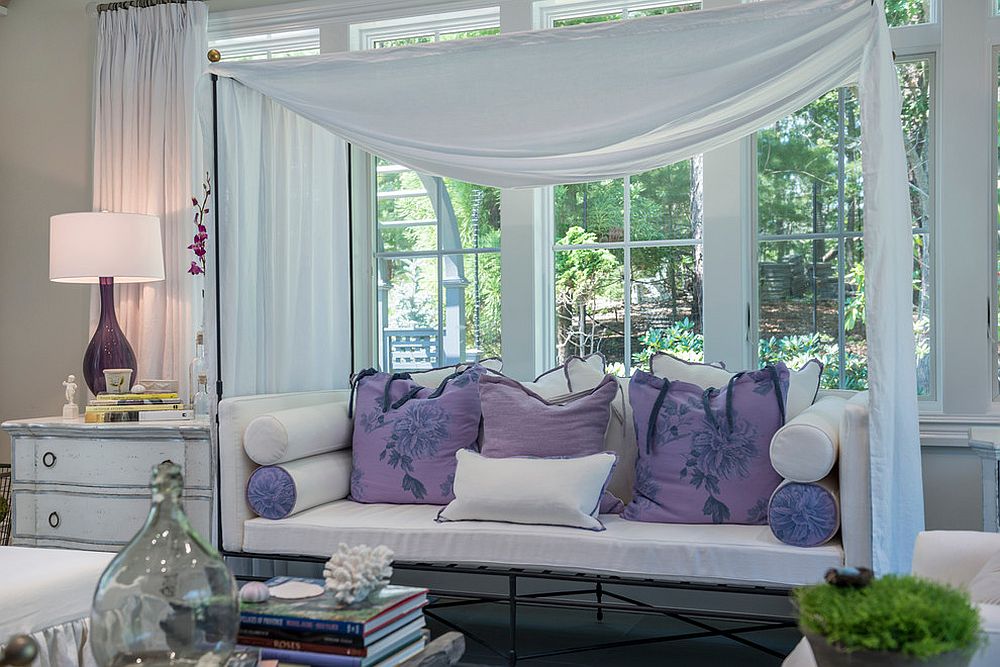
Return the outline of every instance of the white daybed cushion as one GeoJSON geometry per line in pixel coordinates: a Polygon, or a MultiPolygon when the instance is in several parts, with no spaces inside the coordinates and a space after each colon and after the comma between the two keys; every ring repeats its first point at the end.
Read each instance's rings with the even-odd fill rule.
{"type": "Polygon", "coordinates": [[[456,454],[457,464],[454,479],[455,499],[440,511],[436,518],[440,522],[467,521],[498,521],[522,524],[559,526],[601,531],[605,528],[597,518],[600,499],[616,460],[614,453],[606,452],[574,458],[544,458],[526,457],[488,458],[470,450],[458,450],[456,454]]]}
{"type": "Polygon", "coordinates": [[[770,458],[772,466],[784,478],[790,481],[808,483],[823,479],[833,470],[838,458],[841,420],[847,400],[836,397],[828,397],[820,400],[789,421],[775,433],[770,445],[770,458]]]}
{"type": "Polygon", "coordinates": [[[599,515],[607,530],[601,532],[546,526],[532,526],[487,522],[435,523],[438,507],[425,505],[362,504],[344,499],[277,521],[256,518],[244,522],[244,549],[251,553],[311,555],[326,558],[341,543],[389,546],[399,561],[483,564],[667,579],[769,584],[787,586],[819,582],[828,568],[843,565],[843,552],[837,539],[818,548],[804,549],[781,544],[766,526],[660,524],[626,521],[615,515],[599,515]]]}
{"type": "Polygon", "coordinates": [[[332,402],[277,411],[257,417],[247,425],[244,435],[244,449],[248,457],[259,465],[272,465],[350,447],[352,439],[352,422],[347,413],[348,407],[347,402],[332,402]]]}
{"type": "Polygon", "coordinates": [[[92,601],[99,577],[115,554],[111,553],[39,548],[0,547],[0,644],[6,643],[12,634],[34,633],[50,627],[89,616],[92,601]]]}

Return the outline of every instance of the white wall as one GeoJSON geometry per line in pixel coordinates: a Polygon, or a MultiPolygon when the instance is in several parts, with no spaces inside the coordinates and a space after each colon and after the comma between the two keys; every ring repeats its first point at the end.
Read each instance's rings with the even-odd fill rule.
{"type": "MultiPolygon", "coordinates": [[[[61,383],[69,372],[81,377],[82,356],[88,339],[89,287],[57,284],[48,282],[48,222],[50,214],[91,209],[92,76],[95,24],[85,13],[86,0],[13,0],[6,16],[0,17],[0,420],[57,414],[64,401],[61,383]]],[[[0,435],[0,462],[9,461],[9,440],[0,435]]]]}

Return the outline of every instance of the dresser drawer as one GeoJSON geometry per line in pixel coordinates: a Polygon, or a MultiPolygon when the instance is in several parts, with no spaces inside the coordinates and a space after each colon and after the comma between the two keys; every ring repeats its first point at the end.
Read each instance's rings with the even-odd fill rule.
{"type": "MultiPolygon", "coordinates": [[[[39,542],[57,541],[82,545],[107,546],[121,546],[128,542],[144,523],[151,506],[149,493],[114,495],[65,491],[44,491],[15,489],[13,493],[14,509],[14,541],[21,545],[33,545],[39,542]]],[[[207,540],[211,540],[211,500],[207,497],[185,497],[183,501],[185,511],[194,529],[207,540]]]]}
{"type": "Polygon", "coordinates": [[[210,446],[208,440],[155,440],[97,439],[87,440],[57,437],[45,438],[29,438],[17,438],[13,449],[14,469],[14,482],[82,485],[106,488],[121,487],[148,487],[153,467],[165,460],[170,460],[181,466],[185,479],[185,488],[211,489],[210,446]]]}

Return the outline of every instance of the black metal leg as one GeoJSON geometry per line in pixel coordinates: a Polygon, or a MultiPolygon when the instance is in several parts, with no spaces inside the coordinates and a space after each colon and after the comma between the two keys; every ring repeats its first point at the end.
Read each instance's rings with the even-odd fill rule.
{"type": "Polygon", "coordinates": [[[599,622],[604,620],[604,611],[602,606],[603,596],[603,583],[598,582],[595,587],[596,600],[598,604],[596,617],[599,622]]]}
{"type": "Polygon", "coordinates": [[[510,648],[508,659],[508,663],[513,667],[517,662],[517,579],[516,575],[510,575],[508,579],[509,581],[508,601],[509,609],[509,626],[510,648]]]}

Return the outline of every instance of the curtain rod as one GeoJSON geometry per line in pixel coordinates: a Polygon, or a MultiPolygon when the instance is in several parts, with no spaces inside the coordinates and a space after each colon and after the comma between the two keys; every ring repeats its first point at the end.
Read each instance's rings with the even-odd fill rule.
{"type": "Polygon", "coordinates": [[[128,1],[113,2],[96,5],[95,13],[100,13],[130,8],[146,8],[163,4],[185,4],[190,0],[126,0],[128,1]]]}

